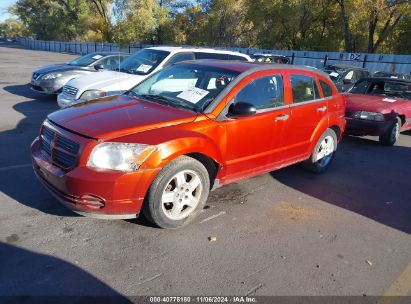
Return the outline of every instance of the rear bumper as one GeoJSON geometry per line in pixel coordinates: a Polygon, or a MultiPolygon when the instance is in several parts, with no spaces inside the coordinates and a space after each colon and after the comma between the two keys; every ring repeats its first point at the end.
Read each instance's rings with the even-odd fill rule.
{"type": "Polygon", "coordinates": [[[368,135],[373,136],[378,136],[382,135],[387,132],[387,131],[393,123],[390,121],[385,121],[381,122],[350,118],[346,118],[347,123],[345,131],[346,134],[361,136],[364,136],[368,135]]]}
{"type": "Polygon", "coordinates": [[[143,170],[130,173],[126,173],[113,171],[99,171],[86,167],[77,167],[70,171],[66,172],[50,163],[46,156],[41,152],[39,139],[36,139],[31,146],[33,168],[36,175],[40,181],[49,191],[54,196],[64,205],[73,211],[80,214],[96,218],[111,219],[127,219],[137,217],[143,204],[145,194],[158,170],[143,170]]]}

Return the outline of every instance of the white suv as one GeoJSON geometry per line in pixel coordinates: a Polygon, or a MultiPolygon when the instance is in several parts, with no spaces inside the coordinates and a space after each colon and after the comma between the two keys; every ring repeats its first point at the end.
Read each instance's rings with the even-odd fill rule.
{"type": "Polygon", "coordinates": [[[107,71],[83,76],[69,81],[63,88],[57,99],[58,105],[62,108],[70,106],[74,104],[106,96],[121,94],[135,86],[142,81],[161,69],[175,63],[183,61],[201,59],[239,60],[244,61],[252,61],[248,55],[236,52],[212,49],[200,48],[168,47],[151,47],[139,51],[125,60],[120,67],[120,72],[112,71],[107,71]]]}

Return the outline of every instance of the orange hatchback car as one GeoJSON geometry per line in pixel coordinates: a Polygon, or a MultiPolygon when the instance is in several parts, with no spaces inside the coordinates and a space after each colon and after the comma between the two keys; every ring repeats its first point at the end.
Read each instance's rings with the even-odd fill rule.
{"type": "Polygon", "coordinates": [[[124,219],[137,217],[141,210],[149,220],[163,228],[175,228],[187,224],[203,209],[210,190],[225,184],[264,173],[302,161],[308,169],[321,173],[330,165],[345,127],[345,101],[327,75],[313,68],[284,65],[271,65],[241,62],[213,61],[194,61],[176,64],[157,73],[123,95],[104,98],[78,105],[50,114],[42,126],[39,137],[32,143],[32,157],[34,169],[41,182],[65,205],[80,214],[99,218],[124,219]]]}

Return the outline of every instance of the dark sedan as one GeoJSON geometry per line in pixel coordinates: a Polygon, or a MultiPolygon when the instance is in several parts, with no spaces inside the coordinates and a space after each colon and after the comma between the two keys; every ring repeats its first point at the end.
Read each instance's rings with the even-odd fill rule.
{"type": "Polygon", "coordinates": [[[384,145],[393,145],[399,137],[400,132],[411,129],[411,80],[402,80],[387,78],[367,78],[359,81],[352,87],[346,96],[346,116],[347,124],[345,134],[361,136],[369,135],[374,136],[379,136],[380,143],[384,145]]]}
{"type": "Polygon", "coordinates": [[[344,92],[351,88],[357,81],[363,78],[370,76],[370,73],[365,69],[358,67],[345,64],[335,64],[331,65],[328,65],[322,69],[329,75],[330,79],[334,82],[339,92],[344,92]]]}
{"type": "Polygon", "coordinates": [[[114,70],[118,69],[120,64],[129,54],[109,52],[99,52],[97,53],[92,53],[79,57],[68,63],[62,64],[56,64],[44,66],[39,68],[33,72],[31,82],[31,89],[44,94],[59,94],[66,83],[72,79],[94,72],[105,70],[114,70]]]}

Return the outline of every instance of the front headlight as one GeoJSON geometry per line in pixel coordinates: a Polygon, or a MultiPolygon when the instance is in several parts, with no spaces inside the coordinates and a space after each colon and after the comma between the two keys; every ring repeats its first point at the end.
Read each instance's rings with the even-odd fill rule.
{"type": "Polygon", "coordinates": [[[376,121],[384,121],[384,115],[380,113],[363,111],[357,111],[359,112],[355,112],[353,117],[357,119],[371,120],[376,121]]]}
{"type": "Polygon", "coordinates": [[[85,91],[79,98],[86,101],[100,98],[105,96],[105,92],[100,90],[87,90],[89,91],[85,91]]]}
{"type": "Polygon", "coordinates": [[[141,165],[156,149],[157,147],[143,144],[115,143],[109,142],[98,144],[93,150],[88,161],[88,166],[95,168],[116,170],[126,172],[130,172],[138,170],[141,165]]]}
{"type": "Polygon", "coordinates": [[[62,76],[62,74],[60,73],[52,73],[48,74],[44,74],[46,75],[42,76],[42,79],[47,80],[55,79],[62,76]]]}

